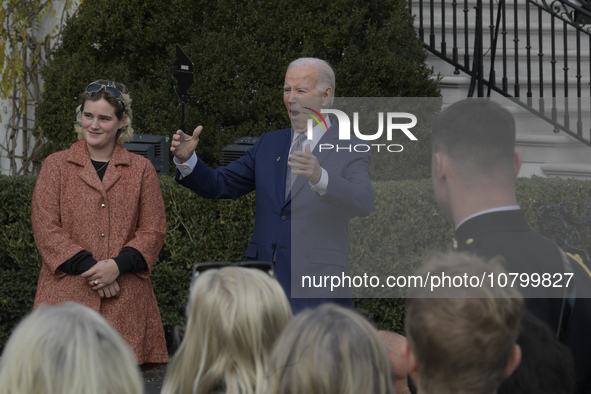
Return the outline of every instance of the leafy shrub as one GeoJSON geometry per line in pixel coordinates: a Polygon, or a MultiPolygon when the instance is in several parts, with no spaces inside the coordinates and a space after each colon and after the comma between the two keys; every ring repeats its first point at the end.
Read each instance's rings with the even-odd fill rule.
{"type": "MultiPolygon", "coordinates": [[[[152,276],[152,280],[166,332],[170,333],[174,325],[184,322],[184,308],[188,295],[192,263],[199,261],[241,261],[253,228],[255,194],[250,194],[237,200],[204,200],[167,177],[160,177],[161,185],[166,206],[168,234],[152,276]]],[[[374,183],[376,207],[369,218],[356,218],[352,220],[350,230],[352,243],[351,258],[352,274],[361,271],[391,275],[411,269],[418,263],[423,255],[432,250],[447,250],[451,245],[453,227],[444,220],[435,202],[430,180],[374,183]],[[369,261],[377,261],[376,265],[367,266],[369,261]]],[[[4,345],[13,327],[32,308],[41,260],[34,244],[30,221],[30,204],[35,178],[0,176],[0,284],[0,348],[4,345]]],[[[581,214],[591,195],[591,181],[581,181],[539,178],[518,179],[517,198],[533,228],[537,228],[537,212],[540,206],[562,201],[568,204],[576,215],[581,214]]],[[[381,329],[403,332],[404,310],[404,299],[399,298],[355,298],[355,306],[381,329]]],[[[394,293],[383,296],[391,297],[394,293]]]]}
{"type": "MultiPolygon", "coordinates": [[[[141,134],[172,135],[181,124],[181,107],[174,90],[170,69],[175,60],[175,44],[179,44],[194,63],[195,83],[189,91],[187,106],[187,128],[190,132],[199,124],[205,126],[199,151],[200,158],[213,167],[218,165],[222,147],[243,136],[254,136],[289,125],[282,99],[282,87],[286,66],[301,55],[324,58],[333,65],[337,78],[336,94],[343,97],[439,97],[438,84],[424,62],[426,55],[416,35],[406,0],[320,0],[312,2],[277,2],[273,0],[242,1],[222,0],[213,2],[204,0],[156,0],[134,1],[104,0],[99,2],[86,1],[81,4],[76,17],[68,21],[61,46],[53,53],[52,63],[43,70],[45,90],[37,115],[47,141],[45,155],[67,148],[75,140],[72,125],[79,95],[88,83],[99,78],[113,79],[127,84],[133,98],[134,129],[141,134]]],[[[427,175],[424,160],[429,151],[428,138],[421,138],[415,153],[406,155],[404,160],[389,168],[397,174],[389,180],[427,175]],[[417,174],[417,162],[422,164],[417,174]]]]}
{"type": "Polygon", "coordinates": [[[33,188],[36,178],[32,177],[14,177],[0,176],[0,335],[0,347],[1,349],[9,336],[12,329],[32,307],[36,289],[37,278],[41,261],[35,246],[30,221],[30,204],[33,188]]]}

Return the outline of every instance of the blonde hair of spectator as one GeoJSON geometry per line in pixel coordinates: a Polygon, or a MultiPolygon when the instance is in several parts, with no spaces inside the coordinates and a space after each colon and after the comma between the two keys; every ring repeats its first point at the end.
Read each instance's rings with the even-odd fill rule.
{"type": "Polygon", "coordinates": [[[225,267],[226,268],[208,270],[200,274],[192,286],[186,311],[187,322],[185,335],[169,366],[162,390],[163,394],[183,393],[206,394],[218,392],[237,394],[253,394],[258,386],[262,384],[269,353],[275,340],[292,317],[291,309],[284,291],[278,281],[262,271],[253,268],[225,267]]]}
{"type": "Polygon", "coordinates": [[[72,302],[67,302],[56,306],[42,305],[23,319],[12,333],[0,361],[0,394],[126,394],[143,393],[143,382],[134,355],[120,336],[100,314],[85,306],[72,302]]]}
{"type": "Polygon", "coordinates": [[[331,394],[357,394],[361,393],[384,394],[393,394],[389,363],[384,345],[377,331],[365,318],[354,311],[328,302],[315,309],[306,310],[296,315],[277,341],[271,356],[268,375],[268,386],[258,393],[281,394],[316,393],[331,394]]]}

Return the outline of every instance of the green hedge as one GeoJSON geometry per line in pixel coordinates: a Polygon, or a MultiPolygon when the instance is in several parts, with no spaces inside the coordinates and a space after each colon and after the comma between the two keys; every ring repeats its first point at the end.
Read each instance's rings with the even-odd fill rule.
{"type": "MultiPolygon", "coordinates": [[[[170,332],[173,326],[183,321],[183,309],[187,296],[192,263],[199,261],[218,260],[239,262],[248,243],[253,226],[254,193],[235,201],[227,200],[214,201],[203,199],[177,184],[169,177],[160,177],[166,207],[168,231],[165,244],[153,273],[152,279],[166,331],[170,332]]],[[[430,180],[374,183],[376,206],[369,218],[355,218],[351,225],[352,252],[351,259],[352,270],[366,270],[367,261],[377,261],[376,269],[388,274],[410,269],[430,250],[444,250],[450,247],[453,227],[447,223],[436,206],[430,180]]],[[[35,247],[30,224],[30,203],[35,177],[0,177],[0,348],[4,345],[13,327],[32,307],[41,260],[35,247]]],[[[531,225],[537,228],[537,211],[540,206],[562,201],[567,203],[575,214],[581,214],[591,195],[591,182],[583,181],[537,178],[518,180],[518,199],[531,225]]],[[[404,316],[404,299],[355,299],[355,306],[382,328],[402,332],[404,316]]]]}
{"type": "MultiPolygon", "coordinates": [[[[221,148],[244,136],[258,136],[265,132],[290,126],[282,99],[282,87],[287,64],[300,56],[322,57],[333,65],[336,75],[336,95],[343,97],[439,97],[438,81],[425,63],[426,53],[416,34],[406,0],[335,0],[289,1],[264,0],[248,1],[222,0],[150,0],[136,1],[102,0],[82,2],[75,17],[68,21],[63,32],[61,46],[53,52],[51,63],[42,70],[44,81],[43,100],[35,112],[47,142],[43,155],[68,148],[76,137],[73,131],[74,111],[79,103],[79,95],[88,83],[99,78],[113,79],[127,84],[133,98],[134,128],[140,134],[172,135],[181,125],[181,106],[174,89],[170,69],[175,60],[175,44],[179,44],[194,63],[195,81],[188,94],[186,127],[190,132],[199,124],[204,126],[199,154],[201,159],[213,167],[219,164],[221,148]]],[[[429,138],[420,137],[420,142],[408,148],[406,158],[389,167],[390,179],[406,179],[417,174],[417,163],[424,163],[430,154],[429,138]]],[[[418,166],[421,177],[428,176],[428,168],[418,166]]]]}

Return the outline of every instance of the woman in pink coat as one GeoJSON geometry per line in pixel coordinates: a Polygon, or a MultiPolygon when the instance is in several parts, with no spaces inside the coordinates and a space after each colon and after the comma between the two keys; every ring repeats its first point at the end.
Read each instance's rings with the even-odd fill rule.
{"type": "Polygon", "coordinates": [[[75,128],[80,140],[72,145],[70,149],[52,154],[45,159],[35,187],[32,202],[32,224],[36,245],[42,257],[42,262],[34,308],[43,303],[58,304],[67,301],[75,301],[98,311],[125,339],[135,354],[138,363],[147,369],[153,364],[168,363],[168,356],[162,323],[150,276],[166,235],[165,208],[156,172],[150,161],[143,157],[129,152],[121,145],[133,135],[131,101],[125,85],[101,80],[90,84],[81,97],[82,103],[78,108],[75,128]]]}

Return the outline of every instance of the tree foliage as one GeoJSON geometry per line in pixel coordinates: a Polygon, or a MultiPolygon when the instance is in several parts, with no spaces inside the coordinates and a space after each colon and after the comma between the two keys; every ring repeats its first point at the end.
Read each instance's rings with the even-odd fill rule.
{"type": "Polygon", "coordinates": [[[187,106],[187,127],[189,132],[200,123],[204,127],[199,148],[199,157],[212,166],[217,166],[222,147],[243,136],[257,136],[265,132],[288,126],[281,90],[286,67],[293,60],[302,56],[320,57],[332,63],[337,76],[336,95],[359,97],[431,97],[439,95],[437,83],[424,63],[425,54],[412,26],[412,20],[404,0],[374,0],[362,2],[355,0],[324,0],[296,2],[265,0],[248,1],[158,0],[105,0],[98,2],[83,2],[76,17],[68,22],[61,47],[55,51],[52,63],[44,69],[46,88],[39,110],[39,118],[49,139],[45,154],[67,148],[75,139],[72,129],[73,116],[79,95],[88,83],[99,78],[114,79],[127,84],[134,102],[134,127],[138,133],[170,135],[181,125],[181,108],[170,72],[175,59],[175,45],[179,44],[195,64],[195,83],[189,91],[187,106]]]}
{"type": "Polygon", "coordinates": [[[1,115],[8,115],[7,128],[4,141],[0,141],[0,156],[5,155],[9,160],[9,168],[5,170],[12,175],[34,173],[39,163],[39,153],[44,142],[43,133],[35,119],[35,108],[41,99],[42,84],[40,69],[47,64],[51,51],[57,42],[65,19],[71,12],[76,1],[68,0],[61,2],[34,0],[4,0],[0,12],[0,99],[7,100],[0,112],[0,121],[7,120],[1,115]],[[49,26],[46,32],[40,27],[45,24],[49,26]]]}

